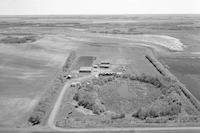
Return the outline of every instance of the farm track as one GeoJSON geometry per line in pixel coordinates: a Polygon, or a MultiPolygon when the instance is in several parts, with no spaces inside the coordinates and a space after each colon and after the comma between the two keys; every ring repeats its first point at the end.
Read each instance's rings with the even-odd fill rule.
{"type": "MultiPolygon", "coordinates": [[[[200,127],[139,127],[121,128],[84,128],[68,128],[68,129],[57,127],[55,124],[55,119],[58,112],[62,103],[63,98],[65,93],[68,93],[69,88],[71,83],[74,82],[81,81],[89,79],[93,77],[93,75],[89,75],[87,76],[86,76],[72,80],[66,83],[59,95],[55,105],[52,111],[48,120],[48,126],[53,130],[49,132],[53,132],[90,132],[131,132],[144,132],[152,133],[156,132],[161,133],[165,133],[166,131],[172,133],[178,132],[183,133],[191,132],[192,133],[198,133],[198,132],[200,129],[200,127]]],[[[47,130],[43,130],[44,133],[47,130]]],[[[40,129],[39,133],[41,131],[40,129]]]]}
{"type": "Polygon", "coordinates": [[[56,129],[58,127],[56,127],[54,122],[55,122],[56,115],[58,112],[60,108],[62,102],[63,96],[64,98],[65,93],[69,93],[66,91],[70,89],[67,88],[69,88],[71,83],[76,81],[80,81],[79,82],[84,80],[89,79],[92,77],[93,77],[93,75],[90,75],[82,77],[76,79],[70,80],[72,81],[66,82],[66,83],[59,95],[54,107],[49,117],[48,122],[48,126],[52,128],[52,129],[56,129]]]}

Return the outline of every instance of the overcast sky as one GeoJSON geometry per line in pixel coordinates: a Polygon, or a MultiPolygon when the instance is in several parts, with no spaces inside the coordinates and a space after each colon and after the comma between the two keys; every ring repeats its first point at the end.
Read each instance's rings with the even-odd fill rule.
{"type": "Polygon", "coordinates": [[[187,13],[189,14],[191,13],[200,14],[200,0],[0,0],[0,15],[29,15],[52,14],[150,14],[152,13],[157,14],[161,14],[163,13],[168,14],[173,13],[177,14],[181,13],[183,14],[187,13]]]}

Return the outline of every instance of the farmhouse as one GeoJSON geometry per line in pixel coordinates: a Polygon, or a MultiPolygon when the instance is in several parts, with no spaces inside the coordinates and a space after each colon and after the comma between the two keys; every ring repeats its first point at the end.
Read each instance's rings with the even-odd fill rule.
{"type": "Polygon", "coordinates": [[[80,73],[91,73],[92,69],[92,67],[80,67],[79,72],[80,73]]]}

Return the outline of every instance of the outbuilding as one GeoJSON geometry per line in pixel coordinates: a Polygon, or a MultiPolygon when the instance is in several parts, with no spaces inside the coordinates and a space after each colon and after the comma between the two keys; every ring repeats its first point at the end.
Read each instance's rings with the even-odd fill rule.
{"type": "Polygon", "coordinates": [[[116,72],[110,71],[103,71],[99,73],[99,76],[109,76],[116,75],[116,72]]]}
{"type": "Polygon", "coordinates": [[[102,64],[106,65],[109,65],[111,63],[108,61],[101,61],[100,65],[101,64],[104,65],[102,64]]]}
{"type": "Polygon", "coordinates": [[[91,73],[92,71],[92,67],[80,67],[79,72],[80,73],[91,73]]]}
{"type": "Polygon", "coordinates": [[[81,86],[81,83],[79,82],[73,82],[73,84],[72,82],[70,86],[72,87],[81,86]]]}
{"type": "Polygon", "coordinates": [[[98,68],[98,65],[93,65],[93,68],[98,68]]]}
{"type": "Polygon", "coordinates": [[[109,68],[111,66],[108,64],[100,64],[99,67],[102,68],[109,68]]]}

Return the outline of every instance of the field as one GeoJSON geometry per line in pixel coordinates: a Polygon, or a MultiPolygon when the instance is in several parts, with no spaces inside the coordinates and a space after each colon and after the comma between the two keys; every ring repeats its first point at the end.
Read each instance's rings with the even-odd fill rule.
{"type": "Polygon", "coordinates": [[[169,70],[174,73],[174,75],[178,77],[179,78],[181,82],[185,83],[186,87],[189,88],[193,95],[199,100],[200,96],[200,93],[197,88],[198,88],[199,84],[199,69],[200,63],[198,59],[194,58],[186,57],[181,57],[173,58],[167,57],[169,58],[160,59],[160,60],[165,62],[169,67],[169,70]]]}
{"type": "Polygon", "coordinates": [[[80,128],[110,127],[169,126],[172,124],[182,126],[199,126],[199,107],[197,99],[200,100],[199,79],[199,69],[200,65],[199,58],[200,42],[199,38],[200,32],[200,26],[199,15],[124,15],[120,16],[19,16],[5,17],[1,16],[0,23],[0,127],[9,127],[34,128],[42,130],[56,128],[80,128]],[[96,104],[95,100],[100,101],[104,101],[104,106],[97,102],[102,108],[98,108],[95,115],[90,109],[86,109],[82,106],[74,108],[78,101],[72,99],[75,94],[80,92],[69,85],[74,82],[91,82],[95,79],[104,81],[109,80],[108,82],[98,85],[90,86],[91,92],[85,92],[86,87],[81,88],[80,95],[84,94],[91,95],[91,104],[96,104]],[[176,109],[174,116],[165,115],[161,115],[165,109],[162,105],[166,105],[170,98],[178,98],[176,104],[180,104],[179,100],[181,100],[181,107],[172,104],[176,109]],[[167,96],[163,89],[148,80],[157,79],[166,86],[170,86],[172,82],[178,88],[175,93],[171,91],[167,96]],[[53,123],[56,127],[52,126],[49,120],[60,96],[63,88],[66,88],[61,104],[56,113],[53,123]],[[82,67],[92,67],[91,73],[86,73],[82,75],[77,71],[82,67]],[[104,77],[99,77],[98,73],[108,73],[113,72],[120,77],[112,76],[108,79],[104,77]],[[110,62],[109,69],[99,69],[102,61],[110,62]],[[149,110],[154,110],[155,108],[162,113],[157,113],[155,118],[148,114],[149,110]],[[148,60],[147,56],[151,56],[154,61],[148,60]],[[66,122],[66,117],[68,117],[69,123],[66,122]],[[72,76],[70,80],[65,77],[72,76]],[[84,76],[90,78],[84,80],[84,76]],[[92,68],[97,65],[98,69],[92,68]],[[162,63],[161,67],[158,61],[162,63]],[[169,71],[165,71],[166,67],[169,71]],[[132,76],[133,80],[128,76],[132,76]]]}
{"type": "Polygon", "coordinates": [[[82,56],[78,58],[76,62],[75,64],[74,62],[74,67],[72,67],[72,69],[77,70],[78,70],[82,67],[91,67],[95,58],[96,57],[90,56],[82,56]]]}
{"type": "MultiPolygon", "coordinates": [[[[145,48],[136,47],[127,49],[117,46],[111,48],[118,52],[112,52],[112,57],[104,53],[110,48],[103,48],[107,46],[102,46],[96,53],[95,49],[90,50],[90,47],[86,50],[88,55],[97,57],[93,64],[97,64],[105,59],[110,61],[110,66],[109,70],[99,68],[99,71],[113,71],[117,73],[124,73],[117,75],[96,78],[89,80],[83,81],[80,86],[75,87],[70,87],[64,96],[59,112],[57,114],[57,118],[55,122],[57,127],[66,128],[78,128],[111,127],[131,127],[138,126],[139,123],[144,123],[139,126],[151,126],[151,123],[159,123],[157,126],[163,125],[163,123],[178,125],[184,126],[185,123],[193,123],[198,124],[199,118],[199,104],[194,103],[190,98],[176,79],[162,66],[160,66],[159,62],[151,57],[153,56],[152,51],[145,48]],[[120,53],[116,50],[122,51],[120,53]]],[[[77,53],[85,55],[86,46],[77,53]]],[[[84,57],[80,59],[87,62],[84,57]]]]}

